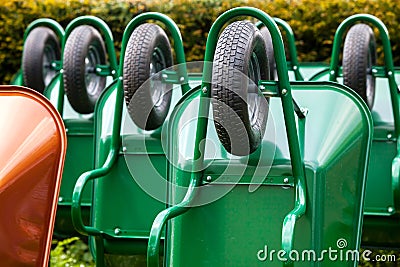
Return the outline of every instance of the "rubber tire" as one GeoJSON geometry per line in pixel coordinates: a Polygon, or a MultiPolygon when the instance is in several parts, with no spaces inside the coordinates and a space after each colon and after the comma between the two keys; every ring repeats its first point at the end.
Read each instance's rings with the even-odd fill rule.
{"type": "Polygon", "coordinates": [[[345,39],[343,51],[343,60],[342,64],[343,68],[343,76],[344,84],[352,89],[362,97],[371,110],[373,105],[375,96],[375,77],[373,76],[371,67],[376,64],[376,43],[373,31],[367,24],[357,24],[352,26],[348,32],[345,39]]]}
{"type": "MultiPolygon", "coordinates": [[[[93,89],[89,93],[86,79],[88,70],[84,62],[89,54],[97,53],[96,64],[106,64],[106,51],[103,39],[98,31],[93,26],[83,25],[75,28],[69,36],[65,44],[63,61],[63,73],[64,89],[70,103],[74,110],[82,114],[88,114],[93,112],[96,102],[105,88],[106,84],[106,77],[94,75],[97,81],[90,80],[89,83],[94,83],[93,89]]],[[[94,69],[89,70],[93,73],[94,69]]]]}
{"type": "Polygon", "coordinates": [[[50,28],[44,27],[36,27],[29,33],[25,41],[23,50],[22,63],[23,82],[25,86],[29,87],[41,93],[42,93],[51,80],[58,73],[54,69],[49,73],[47,78],[44,78],[44,68],[48,68],[50,66],[44,66],[44,59],[46,52],[45,53],[46,48],[52,50],[54,58],[51,60],[60,60],[61,56],[61,49],[60,42],[57,36],[50,28]]]}
{"type": "Polygon", "coordinates": [[[133,32],[128,42],[124,58],[123,75],[123,83],[125,99],[129,115],[138,127],[147,130],[153,130],[159,128],[163,123],[167,117],[171,102],[172,94],[172,84],[168,84],[162,83],[160,87],[150,88],[151,83],[147,81],[151,78],[150,65],[154,52],[164,60],[156,69],[156,73],[164,69],[172,66],[173,62],[172,52],[170,43],[166,34],[162,28],[155,24],[146,23],[138,26],[133,32]],[[151,96],[151,90],[161,90],[162,98],[156,107],[151,96]]]}
{"type": "MultiPolygon", "coordinates": [[[[265,132],[268,113],[268,104],[262,96],[262,103],[255,112],[255,123],[250,122],[247,100],[249,92],[247,76],[249,75],[248,67],[254,52],[256,56],[259,64],[260,79],[269,80],[268,57],[266,51],[266,44],[259,30],[251,23],[247,21],[237,21],[227,26],[221,34],[218,40],[214,57],[212,77],[212,90],[214,122],[218,136],[222,144],[227,151],[232,154],[241,156],[250,154],[256,150],[260,144],[265,132]],[[246,78],[245,85],[243,85],[243,78],[246,78]],[[239,71],[244,74],[240,75],[239,71]]],[[[258,84],[258,80],[256,80],[254,84],[258,84]]]]}
{"type": "Polygon", "coordinates": [[[267,27],[263,26],[260,30],[261,33],[265,41],[266,45],[266,51],[268,59],[269,73],[271,81],[272,80],[276,80],[278,79],[277,74],[276,63],[275,59],[273,46],[272,39],[271,35],[267,27]]]}

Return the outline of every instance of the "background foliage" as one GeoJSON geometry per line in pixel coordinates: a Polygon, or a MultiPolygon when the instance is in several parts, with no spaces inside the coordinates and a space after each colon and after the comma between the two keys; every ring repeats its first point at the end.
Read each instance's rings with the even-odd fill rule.
{"type": "Polygon", "coordinates": [[[70,238],[60,241],[53,240],[54,247],[51,252],[50,259],[50,266],[55,267],[94,267],[95,265],[91,254],[90,254],[88,246],[81,240],[77,237],[70,238]]]}
{"type": "MultiPolygon", "coordinates": [[[[400,66],[400,34],[400,15],[400,6],[394,0],[332,0],[328,1],[312,0],[180,0],[98,0],[0,0],[0,81],[5,84],[10,81],[12,74],[16,72],[20,64],[23,40],[23,33],[29,23],[38,18],[47,17],[55,19],[64,27],[73,19],[81,15],[92,15],[100,17],[107,22],[113,32],[117,51],[119,51],[123,30],[130,20],[139,13],[149,11],[158,11],[170,16],[179,26],[183,37],[187,61],[199,60],[203,59],[207,35],[213,21],[223,12],[233,7],[246,5],[259,8],[271,15],[285,20],[291,25],[295,33],[297,47],[300,61],[329,61],[334,33],[338,25],[348,16],[358,13],[367,13],[375,15],[385,23],[390,33],[395,64],[400,66]]],[[[383,49],[378,46],[378,54],[383,49]]]]}

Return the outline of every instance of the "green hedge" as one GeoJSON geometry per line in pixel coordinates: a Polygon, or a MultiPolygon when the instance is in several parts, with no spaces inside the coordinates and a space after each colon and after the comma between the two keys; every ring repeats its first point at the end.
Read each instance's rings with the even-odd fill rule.
{"type": "MultiPolygon", "coordinates": [[[[280,17],[291,25],[295,33],[297,47],[300,61],[329,61],[334,32],[339,24],[348,16],[358,13],[367,13],[375,15],[385,23],[390,33],[395,64],[400,66],[400,33],[400,15],[400,6],[394,0],[358,0],[354,1],[340,0],[321,1],[317,0],[244,0],[231,1],[211,0],[159,0],[135,1],[105,0],[101,1],[93,0],[0,0],[0,80],[3,84],[9,82],[13,73],[19,68],[21,58],[23,33],[28,24],[37,18],[46,17],[56,19],[64,28],[72,19],[82,15],[95,15],[106,21],[113,31],[117,50],[119,49],[123,31],[128,22],[137,14],[148,11],[158,11],[170,16],[179,26],[183,37],[187,61],[202,60],[204,55],[204,51],[207,35],[212,23],[222,12],[237,6],[252,6],[262,9],[272,16],[280,17]]],[[[380,53],[382,49],[379,45],[378,52],[382,60],[380,53]]]]}
{"type": "Polygon", "coordinates": [[[84,15],[94,15],[104,20],[111,27],[115,41],[115,46],[119,48],[123,32],[125,27],[134,16],[146,10],[145,5],[139,2],[127,2],[115,0],[104,0],[100,1],[94,0],[0,0],[0,80],[3,84],[7,84],[10,80],[12,76],[18,69],[21,62],[23,39],[24,32],[29,23],[36,19],[45,17],[54,19],[58,22],[65,28],[70,21],[79,16],[84,15]]]}

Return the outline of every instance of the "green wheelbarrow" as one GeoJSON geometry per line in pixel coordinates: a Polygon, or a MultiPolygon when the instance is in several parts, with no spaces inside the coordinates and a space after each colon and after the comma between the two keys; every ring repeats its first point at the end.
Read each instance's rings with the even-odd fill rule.
{"type": "Polygon", "coordinates": [[[37,91],[42,93],[46,87],[57,74],[60,70],[61,48],[61,42],[63,39],[64,31],[61,25],[57,22],[51,19],[45,18],[41,18],[30,23],[24,33],[24,44],[20,70],[12,78],[11,84],[27,86],[37,91]]]}
{"type": "Polygon", "coordinates": [[[91,237],[90,247],[97,266],[104,266],[106,262],[116,265],[127,262],[144,260],[152,221],[161,210],[165,209],[166,185],[159,190],[160,198],[154,198],[146,193],[138,181],[156,177],[165,180],[167,169],[167,161],[162,143],[165,138],[163,131],[171,109],[182,95],[189,91],[192,84],[201,84],[201,76],[187,73],[187,69],[181,36],[177,25],[167,16],[156,13],[145,13],[136,17],[127,25],[123,36],[118,76],[100,97],[95,110],[95,168],[81,175],[75,185],[72,202],[72,216],[74,225],[78,232],[91,237]],[[93,192],[90,224],[85,223],[81,209],[84,208],[84,191],[92,188],[93,192]],[[153,23],[147,23],[148,20],[154,20],[162,23],[172,36],[178,66],[172,67],[172,52],[168,37],[161,27],[153,23]],[[132,260],[128,255],[135,255],[132,260]]]}
{"type": "MultiPolygon", "coordinates": [[[[31,87],[43,94],[52,102],[62,116],[67,131],[68,145],[62,184],[59,199],[58,212],[54,234],[61,238],[78,234],[72,224],[70,212],[72,193],[77,177],[83,172],[93,168],[93,130],[94,119],[93,114],[95,103],[106,86],[117,75],[117,64],[112,35],[111,31],[104,21],[92,16],[83,16],[74,20],[67,26],[66,31],[56,22],[50,19],[38,19],[30,24],[24,34],[24,49],[20,71],[15,76],[12,83],[31,87]],[[105,40],[104,44],[102,34],[105,40]]],[[[85,222],[89,221],[89,210],[91,198],[91,192],[87,191],[84,198],[85,212],[85,222]]]]}
{"type": "Polygon", "coordinates": [[[153,223],[148,246],[148,266],[158,266],[160,241],[165,224],[164,266],[356,266],[359,254],[367,166],[372,137],[372,119],[367,106],[360,97],[348,88],[337,83],[300,81],[289,82],[288,73],[283,43],[278,27],[268,15],[255,8],[245,7],[230,10],[221,15],[212,26],[207,40],[205,60],[212,63],[206,64],[203,73],[202,84],[183,96],[173,110],[168,125],[168,208],[159,213],[153,223]],[[261,21],[271,33],[278,76],[278,81],[268,80],[268,71],[266,44],[259,31],[251,22],[239,21],[231,23],[218,35],[225,24],[237,16],[251,16],[261,21]]]}
{"type": "MultiPolygon", "coordinates": [[[[62,41],[62,54],[60,66],[61,70],[45,89],[43,94],[51,101],[63,118],[67,133],[68,143],[62,182],[59,199],[54,235],[60,238],[77,235],[72,223],[70,209],[71,211],[72,194],[75,183],[80,174],[93,168],[94,160],[94,123],[95,117],[94,110],[95,104],[107,85],[117,77],[117,65],[112,33],[106,23],[97,17],[89,16],[82,16],[71,21],[66,28],[64,37],[62,41]]],[[[83,201],[85,220],[88,223],[91,203],[91,190],[85,190],[83,201]]]]}
{"type": "Polygon", "coordinates": [[[400,78],[398,69],[394,67],[388,30],[381,20],[371,15],[359,14],[350,17],[341,23],[336,32],[334,40],[330,69],[315,76],[315,80],[324,80],[339,81],[346,84],[359,94],[369,106],[372,114],[374,128],[370,162],[369,161],[364,213],[364,220],[362,242],[363,246],[400,248],[400,221],[398,215],[400,197],[398,193],[399,183],[399,165],[398,161],[399,147],[397,141],[400,133],[399,94],[397,82],[400,78]],[[378,29],[380,38],[382,42],[384,55],[384,66],[376,66],[376,47],[374,34],[369,24],[378,29]],[[344,38],[342,66],[339,66],[339,58],[340,48],[344,38]],[[343,37],[347,30],[346,38],[343,37]]]}

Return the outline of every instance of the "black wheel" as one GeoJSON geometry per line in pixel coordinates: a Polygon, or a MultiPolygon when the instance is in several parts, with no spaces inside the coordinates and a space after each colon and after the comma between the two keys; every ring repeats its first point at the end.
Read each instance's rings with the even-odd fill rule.
{"type": "Polygon", "coordinates": [[[277,76],[276,64],[274,54],[272,39],[271,35],[267,27],[263,26],[260,30],[261,33],[265,41],[266,45],[266,54],[267,52],[269,71],[271,81],[272,80],[277,80],[278,77],[277,76]]]}
{"type": "Polygon", "coordinates": [[[231,24],[223,31],[219,38],[214,57],[212,80],[212,90],[214,122],[218,136],[222,144],[228,152],[237,155],[246,155],[255,151],[261,142],[265,131],[268,112],[268,104],[266,100],[259,92],[257,84],[260,79],[269,80],[269,75],[268,60],[266,52],[266,44],[259,30],[251,23],[247,21],[239,21],[231,24]]]}
{"type": "Polygon", "coordinates": [[[147,130],[154,130],[162,125],[168,113],[171,101],[172,91],[171,92],[172,85],[163,83],[162,84],[160,71],[171,66],[173,62],[171,48],[168,38],[162,28],[154,24],[147,23],[139,26],[134,30],[129,40],[126,50],[123,69],[123,80],[125,99],[130,116],[135,123],[141,128],[147,130]]]}
{"type": "Polygon", "coordinates": [[[24,85],[42,93],[47,86],[57,73],[55,66],[51,64],[60,59],[61,55],[60,49],[61,51],[59,40],[55,33],[50,29],[46,27],[37,27],[30,32],[27,37],[24,44],[22,60],[22,68],[24,85]]]}
{"type": "Polygon", "coordinates": [[[372,67],[376,62],[376,44],[374,34],[372,30],[368,25],[362,24],[353,25],[348,32],[345,39],[343,51],[343,60],[342,64],[343,68],[343,74],[344,84],[351,88],[360,95],[371,109],[373,105],[375,96],[375,78],[372,73],[372,67]]]}
{"type": "Polygon", "coordinates": [[[106,85],[106,77],[100,76],[96,73],[96,65],[101,64],[106,64],[106,51],[104,43],[100,34],[95,28],[91,26],[83,25],[76,28],[72,31],[66,42],[64,50],[63,67],[63,76],[65,92],[72,107],[78,112],[82,114],[88,114],[94,111],[95,104],[101,93],[104,89],[106,85]]]}

